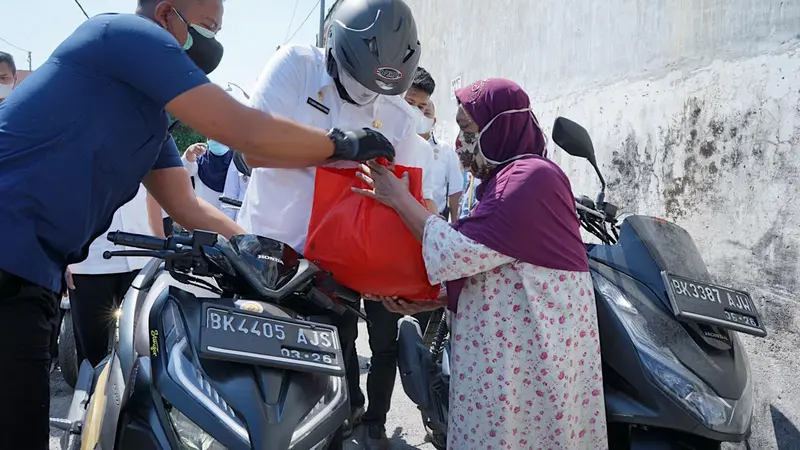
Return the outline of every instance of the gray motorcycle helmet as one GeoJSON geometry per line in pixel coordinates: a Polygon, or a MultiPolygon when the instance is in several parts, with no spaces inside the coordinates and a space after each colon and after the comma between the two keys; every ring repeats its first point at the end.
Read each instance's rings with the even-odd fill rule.
{"type": "MultiPolygon", "coordinates": [[[[384,95],[400,95],[410,87],[420,58],[421,50],[416,24],[410,9],[403,0],[343,0],[331,20],[326,43],[326,54],[332,55],[338,64],[363,86],[372,91],[384,95]]],[[[331,70],[335,73],[335,65],[328,65],[331,70]]]]}

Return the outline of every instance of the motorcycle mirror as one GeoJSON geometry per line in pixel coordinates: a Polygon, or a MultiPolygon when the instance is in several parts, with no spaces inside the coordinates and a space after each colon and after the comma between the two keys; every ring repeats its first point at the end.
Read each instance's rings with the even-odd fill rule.
{"type": "Polygon", "coordinates": [[[555,143],[569,154],[573,156],[584,158],[593,163],[595,160],[595,155],[592,141],[587,131],[580,125],[575,122],[563,117],[558,117],[555,121],[553,128],[552,137],[555,143]]]}
{"type": "Polygon", "coordinates": [[[591,139],[586,129],[577,123],[564,117],[558,117],[555,121],[553,128],[552,137],[553,141],[570,155],[586,159],[592,166],[595,170],[601,182],[602,188],[601,193],[605,191],[606,184],[597,164],[593,144],[591,139]]]}

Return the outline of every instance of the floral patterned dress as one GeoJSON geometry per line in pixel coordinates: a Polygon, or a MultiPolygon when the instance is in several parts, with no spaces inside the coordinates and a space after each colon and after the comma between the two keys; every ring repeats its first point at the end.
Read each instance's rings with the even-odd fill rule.
{"type": "Polygon", "coordinates": [[[606,449],[607,445],[599,340],[592,282],[589,273],[560,271],[539,267],[512,259],[466,237],[438,218],[432,217],[426,222],[423,243],[423,254],[431,283],[468,278],[460,295],[451,333],[452,361],[448,450],[542,449],[606,449]]]}

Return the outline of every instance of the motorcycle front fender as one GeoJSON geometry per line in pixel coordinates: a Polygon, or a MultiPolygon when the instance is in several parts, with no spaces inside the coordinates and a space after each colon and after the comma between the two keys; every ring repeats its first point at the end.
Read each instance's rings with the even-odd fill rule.
{"type": "Polygon", "coordinates": [[[430,351],[424,344],[420,327],[418,321],[409,315],[399,320],[398,325],[398,366],[404,391],[411,401],[423,409],[428,409],[431,405],[431,400],[429,388],[432,382],[433,363],[430,351]]]}

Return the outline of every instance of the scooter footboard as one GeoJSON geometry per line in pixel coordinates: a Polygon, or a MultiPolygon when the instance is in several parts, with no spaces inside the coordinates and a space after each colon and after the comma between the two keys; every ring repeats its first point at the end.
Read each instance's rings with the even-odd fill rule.
{"type": "Polygon", "coordinates": [[[404,391],[411,400],[422,409],[428,409],[431,405],[430,386],[433,380],[431,378],[434,367],[430,351],[423,343],[422,332],[418,321],[410,316],[405,316],[398,321],[398,366],[404,391]]]}

